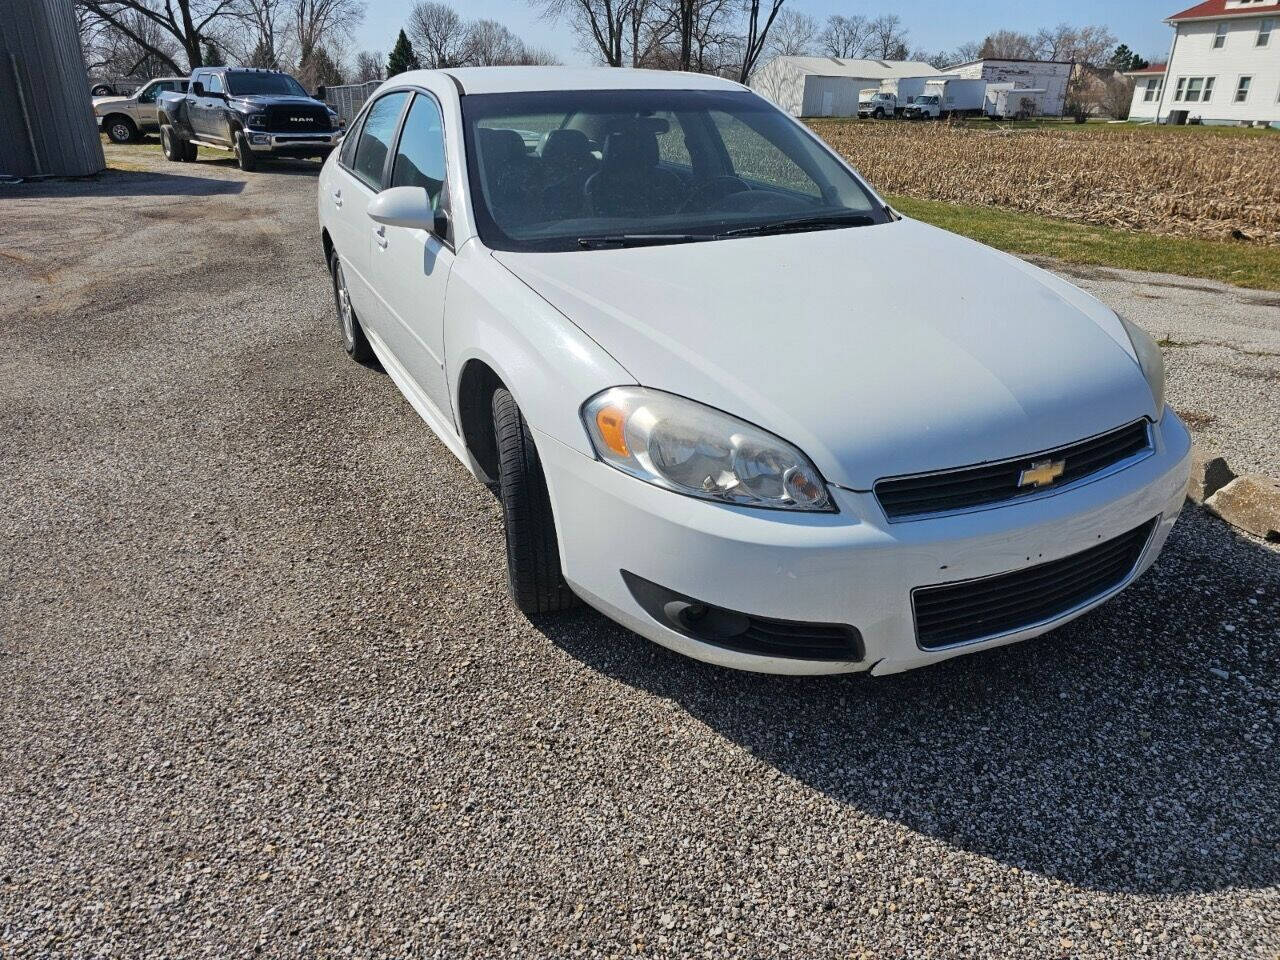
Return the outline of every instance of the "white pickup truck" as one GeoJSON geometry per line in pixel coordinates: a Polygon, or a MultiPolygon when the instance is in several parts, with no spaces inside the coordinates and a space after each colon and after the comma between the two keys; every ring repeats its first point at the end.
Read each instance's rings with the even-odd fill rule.
{"type": "Polygon", "coordinates": [[[157,100],[160,92],[186,92],[188,83],[187,78],[168,77],[151,80],[130,96],[97,97],[93,99],[93,107],[99,126],[114,143],[129,143],[146,133],[159,131],[157,100]]]}

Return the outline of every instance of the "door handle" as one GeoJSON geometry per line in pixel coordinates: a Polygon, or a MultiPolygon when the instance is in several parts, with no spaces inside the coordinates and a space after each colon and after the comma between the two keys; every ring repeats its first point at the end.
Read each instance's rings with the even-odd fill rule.
{"type": "Polygon", "coordinates": [[[335,205],[340,208],[343,204],[341,189],[333,191],[332,195],[332,199],[335,205]]]}
{"type": "Polygon", "coordinates": [[[386,249],[388,242],[385,235],[385,225],[380,225],[374,229],[375,240],[380,248],[386,249]]]}

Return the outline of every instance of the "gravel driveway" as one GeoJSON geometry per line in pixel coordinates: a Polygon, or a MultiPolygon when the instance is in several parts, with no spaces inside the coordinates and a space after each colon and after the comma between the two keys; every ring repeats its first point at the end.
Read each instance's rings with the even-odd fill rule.
{"type": "MultiPolygon", "coordinates": [[[[1276,957],[1280,942],[1280,553],[1190,508],[1157,567],[1118,600],[1043,639],[888,678],[792,679],[736,674],[679,658],[587,611],[531,624],[505,599],[499,509],[415,416],[385,376],[349,362],[342,353],[316,234],[314,165],[244,175],[224,162],[173,167],[135,149],[142,171],[106,175],[93,183],[0,187],[0,536],[0,957],[495,956],[897,957],[1276,957]]],[[[1280,475],[1280,313],[1274,298],[1188,281],[1098,272],[1080,281],[1171,342],[1172,398],[1233,461],[1280,475]]]]}

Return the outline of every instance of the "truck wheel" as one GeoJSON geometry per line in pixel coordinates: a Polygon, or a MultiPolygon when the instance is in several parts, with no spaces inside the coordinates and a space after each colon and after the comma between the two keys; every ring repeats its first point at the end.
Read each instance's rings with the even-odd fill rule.
{"type": "Polygon", "coordinates": [[[340,259],[336,251],[331,254],[330,266],[336,309],[343,340],[344,349],[353,360],[367,366],[373,364],[376,358],[352,306],[340,259]]]}
{"type": "Polygon", "coordinates": [[[103,125],[110,140],[117,144],[126,144],[132,142],[137,136],[137,128],[131,119],[123,115],[118,114],[108,116],[103,125]]]}
{"type": "Polygon", "coordinates": [[[521,611],[529,615],[562,611],[578,605],[578,599],[565,583],[561,568],[554,521],[542,466],[528,426],[513,398],[507,390],[500,388],[494,392],[491,404],[499,463],[499,492],[503,513],[508,565],[508,585],[511,596],[521,611]]]}
{"type": "Polygon", "coordinates": [[[252,151],[243,132],[237,132],[235,140],[235,156],[239,167],[242,171],[251,172],[257,169],[257,160],[252,151]]]}
{"type": "Polygon", "coordinates": [[[169,162],[182,162],[185,154],[175,139],[175,133],[173,127],[168,124],[163,124],[160,131],[162,151],[169,162]]]}
{"type": "Polygon", "coordinates": [[[878,108],[873,112],[874,119],[879,120],[883,120],[885,116],[884,109],[878,108]]]}
{"type": "Polygon", "coordinates": [[[110,85],[104,83],[95,85],[91,89],[91,96],[95,97],[106,96],[110,96],[114,94],[114,92],[110,85]]]}

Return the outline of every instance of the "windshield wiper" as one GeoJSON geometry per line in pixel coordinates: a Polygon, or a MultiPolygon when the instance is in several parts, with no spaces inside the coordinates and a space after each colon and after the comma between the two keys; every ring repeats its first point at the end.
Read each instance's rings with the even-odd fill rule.
{"type": "Polygon", "coordinates": [[[877,222],[873,216],[853,213],[836,213],[792,218],[769,223],[735,228],[721,232],[717,236],[723,238],[727,237],[754,236],[817,229],[829,229],[843,227],[872,225],[877,222]]]}
{"type": "Polygon", "coordinates": [[[714,234],[704,234],[652,233],[648,234],[634,233],[585,236],[576,239],[579,246],[590,249],[609,247],[622,247],[676,244],[702,241],[714,239],[714,234]]]}

